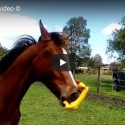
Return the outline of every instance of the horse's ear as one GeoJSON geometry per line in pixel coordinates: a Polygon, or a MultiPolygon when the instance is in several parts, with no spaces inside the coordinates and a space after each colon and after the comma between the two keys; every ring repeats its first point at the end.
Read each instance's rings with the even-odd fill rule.
{"type": "Polygon", "coordinates": [[[41,40],[50,40],[51,38],[51,36],[48,32],[44,27],[40,19],[39,23],[41,35],[41,40]]]}

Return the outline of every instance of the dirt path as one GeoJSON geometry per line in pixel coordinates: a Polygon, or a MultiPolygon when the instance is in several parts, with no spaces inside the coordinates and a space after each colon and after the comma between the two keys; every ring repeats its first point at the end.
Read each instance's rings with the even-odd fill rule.
{"type": "Polygon", "coordinates": [[[87,99],[100,103],[106,103],[111,105],[112,106],[120,107],[125,109],[125,99],[121,99],[113,97],[105,96],[106,95],[92,94],[88,94],[87,97],[87,99]]]}

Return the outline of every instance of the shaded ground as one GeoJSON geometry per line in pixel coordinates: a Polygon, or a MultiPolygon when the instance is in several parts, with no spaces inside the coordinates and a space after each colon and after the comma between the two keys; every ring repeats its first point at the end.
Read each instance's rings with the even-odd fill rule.
{"type": "Polygon", "coordinates": [[[87,97],[87,99],[94,101],[98,103],[106,103],[112,105],[110,106],[115,106],[120,107],[125,109],[125,99],[120,99],[115,97],[111,97],[103,95],[95,94],[88,94],[87,97]]]}

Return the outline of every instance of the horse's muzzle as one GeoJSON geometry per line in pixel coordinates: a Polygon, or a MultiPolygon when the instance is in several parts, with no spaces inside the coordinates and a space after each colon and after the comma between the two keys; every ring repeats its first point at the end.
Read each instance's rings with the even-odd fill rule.
{"type": "Polygon", "coordinates": [[[78,92],[74,93],[73,92],[70,96],[71,101],[75,101],[79,96],[80,93],[78,92]]]}
{"type": "Polygon", "coordinates": [[[74,101],[78,98],[80,94],[79,91],[77,92],[71,93],[69,97],[64,97],[63,95],[60,99],[62,107],[63,106],[64,106],[66,105],[62,102],[67,101],[69,103],[73,102],[74,101]]]}
{"type": "Polygon", "coordinates": [[[65,108],[66,109],[70,111],[74,111],[74,110],[78,109],[78,108],[82,102],[85,98],[88,91],[88,87],[87,86],[86,87],[84,83],[80,82],[78,84],[78,90],[79,88],[78,92],[70,94],[71,95],[67,98],[65,97],[61,97],[61,100],[62,104],[65,108]]]}

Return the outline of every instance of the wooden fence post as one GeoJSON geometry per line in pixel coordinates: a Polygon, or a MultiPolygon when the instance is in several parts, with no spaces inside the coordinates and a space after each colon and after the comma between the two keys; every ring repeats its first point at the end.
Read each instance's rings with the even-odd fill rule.
{"type": "Polygon", "coordinates": [[[97,93],[99,93],[100,85],[100,66],[99,65],[98,70],[97,83],[97,93]]]}

